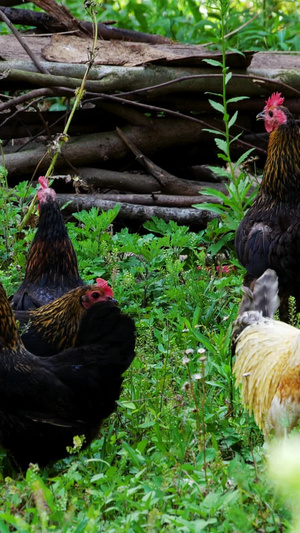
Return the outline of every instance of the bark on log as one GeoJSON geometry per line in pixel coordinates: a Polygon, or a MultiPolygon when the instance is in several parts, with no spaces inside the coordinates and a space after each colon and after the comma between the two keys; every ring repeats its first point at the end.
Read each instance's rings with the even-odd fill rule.
{"type": "Polygon", "coordinates": [[[180,208],[193,206],[195,204],[206,203],[208,202],[218,204],[223,203],[218,198],[211,196],[206,196],[199,194],[199,196],[191,196],[169,195],[153,193],[151,195],[147,194],[120,194],[107,193],[103,194],[98,194],[96,199],[112,201],[118,203],[125,203],[149,206],[180,207],[180,208]]]}
{"type": "Polygon", "coordinates": [[[99,188],[105,188],[116,189],[122,191],[129,191],[134,193],[149,194],[160,190],[157,181],[151,176],[144,175],[146,174],[125,172],[118,172],[104,169],[85,167],[80,167],[78,170],[78,175],[85,182],[88,187],[99,188]]]}
{"type": "MultiPolygon", "coordinates": [[[[124,135],[145,154],[153,154],[163,150],[167,147],[173,146],[174,150],[192,143],[200,143],[203,138],[207,138],[207,133],[203,132],[201,125],[184,120],[161,119],[153,120],[149,119],[148,127],[128,126],[123,129],[124,135]]],[[[56,164],[56,169],[65,167],[67,162],[71,161],[73,167],[85,166],[93,163],[110,162],[123,160],[128,156],[128,152],[123,142],[115,132],[108,132],[104,133],[93,134],[71,138],[62,148],[56,164]]],[[[36,150],[31,150],[5,155],[5,163],[9,177],[15,176],[21,173],[31,174],[39,163],[39,172],[46,170],[50,163],[51,157],[47,153],[47,148],[42,147],[36,150]]],[[[188,196],[198,192],[191,186],[190,190],[185,192],[188,196]]]]}
{"type": "MultiPolygon", "coordinates": [[[[139,91],[143,91],[143,97],[159,97],[178,92],[185,92],[204,93],[208,91],[213,92],[220,92],[222,88],[222,75],[213,73],[210,69],[202,69],[178,67],[164,67],[156,65],[138,67],[113,67],[104,65],[98,68],[93,67],[91,74],[99,78],[87,80],[85,87],[87,91],[98,93],[112,93],[116,91],[126,92],[136,90],[139,97],[139,91]]],[[[24,87],[36,86],[45,87],[66,87],[74,90],[80,86],[80,80],[66,75],[48,75],[30,71],[13,68],[7,71],[7,63],[3,61],[0,65],[0,72],[7,72],[3,83],[8,86],[13,83],[22,83],[24,87]]],[[[237,96],[242,93],[251,96],[259,96],[262,92],[253,79],[245,74],[241,77],[235,72],[227,85],[228,95],[237,96]]]]}
{"type": "MultiPolygon", "coordinates": [[[[154,216],[161,218],[166,221],[173,220],[180,224],[193,224],[203,229],[211,219],[218,218],[216,214],[209,211],[198,210],[195,208],[174,208],[154,206],[144,206],[133,204],[122,203],[118,218],[143,221],[149,220],[154,216]]],[[[81,195],[57,194],[59,205],[64,205],[69,202],[64,211],[68,215],[83,209],[90,210],[93,206],[105,211],[112,209],[116,204],[116,202],[99,199],[96,195],[81,195]]]]}
{"type": "MultiPolygon", "coordinates": [[[[88,187],[117,189],[123,191],[127,191],[144,194],[156,193],[160,192],[160,187],[156,179],[151,176],[137,173],[119,172],[104,169],[85,167],[78,168],[78,175],[85,182],[88,187]]],[[[226,189],[224,183],[216,183],[196,181],[186,181],[191,185],[193,196],[197,195],[201,189],[212,186],[217,190],[225,193],[226,189]]],[[[179,196],[183,198],[182,194],[179,196]]]]}

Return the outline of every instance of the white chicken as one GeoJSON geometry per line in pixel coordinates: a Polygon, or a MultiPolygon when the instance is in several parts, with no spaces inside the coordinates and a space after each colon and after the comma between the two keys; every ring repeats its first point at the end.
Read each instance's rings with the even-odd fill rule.
{"type": "Polygon", "coordinates": [[[253,412],[256,423],[263,431],[266,438],[271,433],[278,437],[284,436],[296,426],[300,417],[300,331],[291,325],[272,319],[279,305],[278,290],[278,277],[274,270],[268,269],[256,282],[253,292],[248,288],[244,288],[244,295],[238,317],[235,322],[232,337],[236,358],[233,371],[236,378],[236,386],[242,384],[242,403],[253,412]]]}

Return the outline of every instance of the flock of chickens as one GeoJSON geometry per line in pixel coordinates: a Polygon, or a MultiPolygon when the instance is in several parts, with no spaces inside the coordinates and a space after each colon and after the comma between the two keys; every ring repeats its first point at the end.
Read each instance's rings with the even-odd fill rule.
{"type": "Polygon", "coordinates": [[[264,120],[266,131],[270,133],[267,156],[263,179],[255,201],[244,217],[237,231],[235,245],[239,260],[246,269],[244,295],[237,319],[234,324],[232,338],[236,359],[234,370],[237,384],[242,383],[242,402],[253,411],[256,422],[263,430],[266,437],[271,433],[279,437],[284,436],[297,424],[300,417],[300,331],[288,324],[288,297],[294,296],[296,304],[296,311],[300,312],[300,133],[298,125],[287,108],[283,106],[284,100],[280,93],[274,93],[267,101],[263,111],[256,118],[264,120]],[[278,307],[281,321],[272,319],[278,307]]]}
{"type": "MultiPolygon", "coordinates": [[[[97,435],[103,420],[113,412],[121,392],[122,376],[133,360],[135,345],[135,327],[132,319],[121,312],[113,296],[113,291],[106,281],[98,277],[94,285],[85,285],[79,275],[76,255],[69,237],[53,190],[45,177],[40,177],[38,195],[39,224],[29,252],[24,280],[10,301],[0,283],[0,353],[2,358],[0,380],[0,444],[6,448],[12,460],[23,469],[31,462],[43,465],[67,455],[66,447],[72,447],[75,435],[84,435],[83,445],[87,446],[97,435]]],[[[239,226],[235,241],[238,258],[247,271],[243,299],[233,328],[232,343],[236,358],[234,369],[237,384],[242,384],[242,397],[244,404],[254,412],[255,420],[266,436],[272,431],[278,436],[284,435],[296,425],[300,416],[300,331],[291,325],[273,318],[278,306],[281,319],[286,318],[288,297],[295,296],[297,311],[300,309],[300,134],[296,122],[287,108],[283,107],[284,100],[279,93],[274,93],[267,101],[264,110],[256,117],[264,120],[266,129],[270,134],[267,159],[263,179],[256,199],[239,226]]]]}
{"type": "Polygon", "coordinates": [[[113,291],[106,281],[98,277],[94,285],[85,285],[79,276],[76,255],[68,235],[56,198],[55,191],[48,186],[48,180],[40,176],[38,196],[39,224],[29,252],[24,280],[9,303],[2,284],[0,284],[0,349],[1,359],[0,390],[0,442],[7,450],[13,462],[23,469],[31,462],[43,465],[67,455],[67,447],[73,447],[73,437],[83,435],[83,447],[96,438],[102,421],[114,411],[121,392],[122,376],[134,358],[135,338],[135,327],[131,318],[121,312],[113,297],[113,291]],[[21,337],[17,327],[16,319],[21,323],[21,337]]]}

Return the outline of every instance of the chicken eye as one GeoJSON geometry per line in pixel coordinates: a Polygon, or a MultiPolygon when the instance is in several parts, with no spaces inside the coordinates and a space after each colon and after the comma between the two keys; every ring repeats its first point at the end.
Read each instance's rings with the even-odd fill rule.
{"type": "Polygon", "coordinates": [[[91,295],[92,299],[96,300],[99,299],[100,295],[98,292],[93,292],[91,295]]]}
{"type": "Polygon", "coordinates": [[[273,111],[269,111],[269,115],[272,119],[273,115],[273,111]]]}

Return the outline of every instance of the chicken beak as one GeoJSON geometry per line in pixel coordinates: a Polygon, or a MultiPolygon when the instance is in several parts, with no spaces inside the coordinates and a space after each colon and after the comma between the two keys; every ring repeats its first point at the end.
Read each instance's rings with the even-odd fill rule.
{"type": "Polygon", "coordinates": [[[258,115],[257,113],[256,120],[264,120],[265,118],[263,110],[262,113],[261,111],[258,115]]]}

